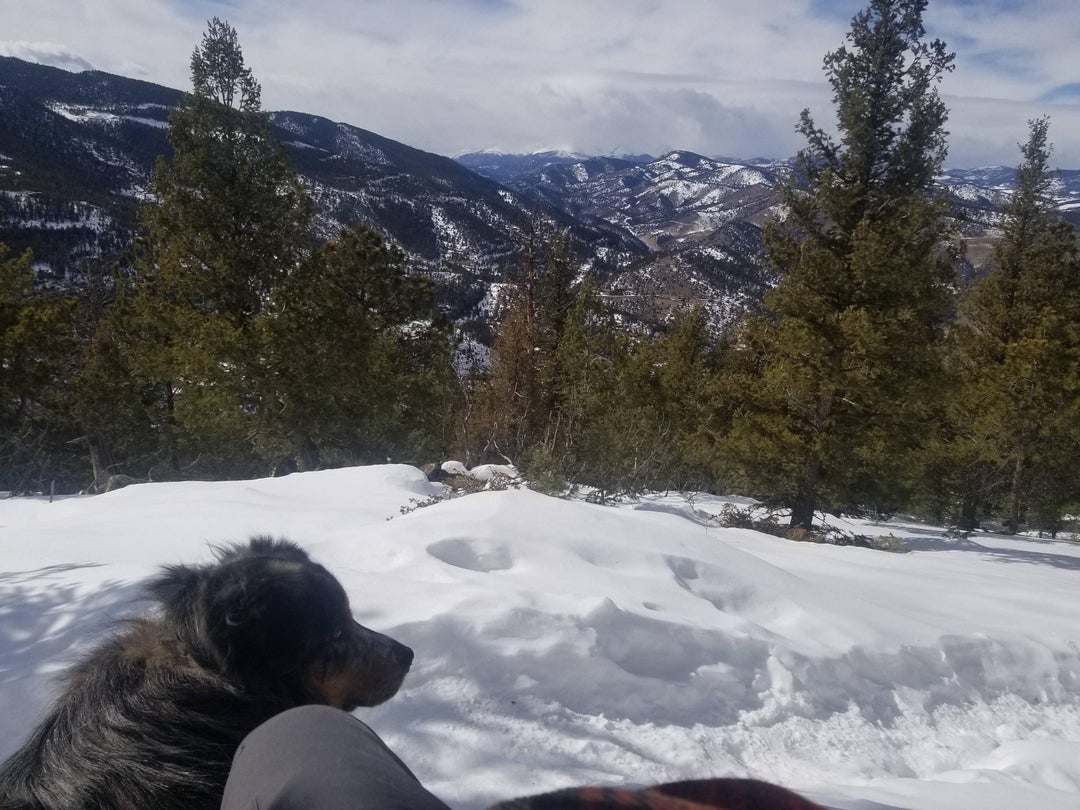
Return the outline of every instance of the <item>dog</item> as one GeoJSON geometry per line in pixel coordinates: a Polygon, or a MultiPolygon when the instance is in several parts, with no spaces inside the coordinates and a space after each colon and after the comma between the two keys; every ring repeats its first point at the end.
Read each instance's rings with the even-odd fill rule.
{"type": "Polygon", "coordinates": [[[347,711],[384,702],[397,692],[414,658],[410,648],[354,622],[345,592],[337,580],[295,543],[256,536],[247,544],[221,548],[212,564],[168,566],[146,585],[146,594],[158,604],[154,614],[133,620],[68,670],[61,695],[26,744],[0,767],[0,807],[11,810],[217,810],[234,753],[245,736],[268,718],[300,704],[326,704],[347,711]]]}

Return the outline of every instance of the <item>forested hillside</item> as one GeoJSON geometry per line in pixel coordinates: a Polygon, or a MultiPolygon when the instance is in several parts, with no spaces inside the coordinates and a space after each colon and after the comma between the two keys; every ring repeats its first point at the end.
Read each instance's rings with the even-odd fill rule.
{"type": "Polygon", "coordinates": [[[972,192],[972,174],[946,173],[948,110],[937,88],[955,64],[945,43],[926,38],[920,0],[874,0],[852,23],[845,45],[826,55],[825,75],[833,90],[835,127],[807,109],[798,123],[805,145],[791,164],[738,165],[678,150],[655,160],[548,161],[538,172],[507,178],[517,193],[452,162],[340,124],[297,113],[267,113],[234,29],[216,18],[192,58],[192,92],[182,95],[95,73],[71,75],[4,61],[19,83],[3,92],[24,123],[4,135],[5,220],[1,294],[0,487],[15,492],[112,488],[132,481],[252,475],[390,460],[422,465],[454,454],[467,462],[516,463],[536,486],[555,493],[586,484],[596,499],[670,488],[746,493],[781,511],[796,539],[830,540],[817,526],[821,510],[880,515],[909,511],[969,529],[982,523],[1057,533],[1080,503],[1080,477],[1070,459],[1080,440],[1080,285],[1069,182],[1051,170],[1050,122],[1033,120],[1009,191],[1000,172],[985,172],[996,198],[972,192]],[[80,258],[58,279],[48,272],[62,251],[80,258]],[[139,162],[161,152],[147,175],[139,162]]]}

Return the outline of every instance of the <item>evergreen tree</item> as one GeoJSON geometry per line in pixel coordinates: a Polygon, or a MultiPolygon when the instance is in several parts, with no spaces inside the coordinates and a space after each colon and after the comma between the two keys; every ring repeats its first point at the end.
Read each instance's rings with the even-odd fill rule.
{"type": "Polygon", "coordinates": [[[1080,272],[1073,228],[1056,217],[1049,194],[1053,176],[1049,168],[1048,119],[1031,121],[1028,142],[1022,146],[1023,161],[1016,173],[1016,187],[1005,208],[1001,240],[995,248],[991,271],[976,283],[964,305],[956,336],[955,362],[963,383],[963,396],[979,404],[958,424],[981,465],[991,471],[1005,497],[1005,524],[1011,534],[1019,529],[1025,509],[1033,505],[1046,528],[1052,530],[1065,504],[1080,499],[1080,478],[1075,469],[1075,448],[1080,441],[1080,272]]]}
{"type": "Polygon", "coordinates": [[[502,291],[501,312],[493,343],[489,374],[480,394],[473,427],[468,432],[484,441],[478,457],[498,457],[524,464],[529,451],[539,447],[553,428],[560,403],[560,359],[558,347],[577,296],[574,286],[574,265],[566,234],[552,231],[536,219],[524,235],[517,266],[510,275],[510,282],[502,291]]]}
{"type": "Polygon", "coordinates": [[[926,406],[939,360],[937,349],[955,262],[943,246],[949,236],[943,204],[932,187],[944,157],[947,113],[936,87],[954,59],[941,41],[926,42],[922,19],[927,0],[874,0],[853,19],[846,44],[825,57],[824,68],[833,90],[839,138],[833,138],[804,111],[798,129],[809,145],[798,154],[791,180],[780,191],[786,215],[766,228],[766,258],[783,277],[766,296],[763,313],[742,325],[741,344],[752,355],[751,372],[737,384],[745,391],[724,450],[740,462],[742,483],[791,509],[791,526],[809,530],[818,505],[879,504],[897,497],[899,457],[925,428],[926,406]]]}
{"type": "Polygon", "coordinates": [[[45,490],[58,475],[63,475],[63,445],[71,436],[71,425],[63,406],[63,366],[73,350],[71,327],[74,302],[67,296],[35,287],[30,252],[8,259],[6,246],[0,243],[0,490],[18,493],[45,490]]]}
{"type": "Polygon", "coordinates": [[[160,425],[155,424],[161,388],[135,372],[131,360],[134,332],[129,329],[130,300],[117,296],[117,280],[102,273],[88,275],[77,288],[76,333],[78,351],[73,355],[67,376],[69,408],[78,426],[77,446],[83,450],[90,463],[90,481],[81,487],[90,492],[103,492],[123,481],[151,478],[158,456],[160,425]]]}
{"type": "MultiPolygon", "coordinates": [[[[291,167],[283,147],[271,140],[268,116],[260,108],[260,88],[244,62],[234,29],[215,17],[191,59],[192,90],[170,117],[169,139],[174,149],[172,164],[159,160],[150,185],[158,203],[143,208],[133,277],[126,284],[130,299],[124,308],[127,361],[138,376],[158,391],[155,417],[166,457],[177,467],[185,454],[212,462],[223,457],[244,458],[267,421],[259,409],[260,338],[254,324],[277,286],[294,273],[308,253],[311,201],[291,167]]],[[[240,468],[251,473],[252,458],[240,468]]]]}
{"type": "Polygon", "coordinates": [[[525,458],[526,473],[574,483],[608,484],[613,461],[601,447],[586,448],[589,430],[596,418],[606,410],[609,414],[614,404],[610,396],[613,368],[611,348],[618,343],[609,325],[601,322],[598,302],[591,284],[586,280],[575,289],[570,309],[559,314],[557,331],[552,332],[553,344],[548,355],[539,357],[542,379],[543,431],[525,458]]]}
{"type": "MultiPolygon", "coordinates": [[[[297,448],[302,468],[314,469],[328,462],[384,461],[389,458],[421,463],[446,451],[455,385],[448,324],[436,315],[432,280],[406,273],[403,254],[371,229],[360,224],[322,247],[303,267],[275,290],[270,308],[261,320],[267,361],[260,411],[276,423],[267,435],[279,444],[278,454],[297,448]]],[[[269,447],[263,455],[276,455],[269,447]]]]}
{"type": "Polygon", "coordinates": [[[652,365],[658,376],[659,389],[657,406],[665,422],[670,457],[663,478],[650,485],[658,488],[691,489],[715,489],[725,482],[727,471],[723,461],[712,452],[717,437],[727,434],[730,427],[731,391],[725,384],[724,373],[729,351],[726,339],[715,340],[710,333],[706,316],[702,310],[694,309],[676,316],[669,328],[656,343],[652,365]]]}
{"type": "Polygon", "coordinates": [[[646,489],[712,490],[717,484],[717,468],[712,438],[726,431],[723,399],[712,396],[723,348],[714,345],[704,312],[697,309],[677,314],[660,334],[648,339],[622,338],[609,350],[610,368],[605,375],[611,378],[602,402],[589,421],[590,458],[609,465],[608,476],[621,491],[634,492],[646,489]]]}

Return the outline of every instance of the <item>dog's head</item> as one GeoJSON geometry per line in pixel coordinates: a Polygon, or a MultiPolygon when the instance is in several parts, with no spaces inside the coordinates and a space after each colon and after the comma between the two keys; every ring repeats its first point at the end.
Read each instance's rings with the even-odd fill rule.
{"type": "Polygon", "coordinates": [[[148,585],[149,595],[161,603],[163,619],[202,665],[213,669],[246,691],[283,698],[292,703],[323,703],[347,710],[380,704],[396,693],[414,658],[411,649],[354,621],[345,592],[337,580],[294,543],[257,536],[248,543],[219,550],[217,563],[201,566],[170,566],[148,585]]]}

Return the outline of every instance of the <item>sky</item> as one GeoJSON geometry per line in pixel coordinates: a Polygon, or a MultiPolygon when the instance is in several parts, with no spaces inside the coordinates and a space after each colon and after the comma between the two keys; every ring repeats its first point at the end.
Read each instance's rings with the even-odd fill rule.
{"type": "MultiPolygon", "coordinates": [[[[219,16],[236,26],[247,62],[262,85],[264,107],[309,112],[362,127],[413,146],[446,155],[489,148],[511,152],[562,149],[590,154],[660,153],[674,148],[742,158],[791,156],[803,143],[794,130],[801,110],[808,107],[820,125],[832,122],[830,92],[822,68],[823,55],[839,46],[863,0],[351,0],[21,0],[0,0],[0,53],[75,70],[91,68],[189,89],[189,59],[210,17],[219,16]]],[[[951,110],[949,166],[1015,165],[1031,118],[1049,114],[1057,167],[1080,168],[1080,0],[931,0],[925,19],[929,37],[941,37],[956,54],[956,70],[942,82],[941,93],[951,110]]]]}

